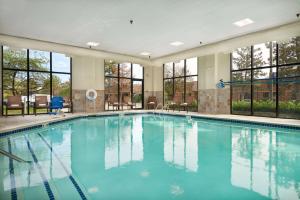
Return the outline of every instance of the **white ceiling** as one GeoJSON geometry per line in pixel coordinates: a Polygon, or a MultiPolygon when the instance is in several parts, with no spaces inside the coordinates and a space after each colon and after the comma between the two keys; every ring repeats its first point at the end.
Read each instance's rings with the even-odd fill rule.
{"type": "Polygon", "coordinates": [[[96,49],[142,57],[140,53],[146,51],[152,53],[151,57],[159,57],[199,46],[200,41],[206,44],[248,33],[284,24],[297,20],[295,14],[300,12],[300,0],[294,0],[146,0],[40,0],[0,0],[0,33],[5,34],[65,44],[83,47],[87,47],[86,43],[90,41],[101,43],[96,49]],[[231,23],[245,18],[251,18],[255,23],[241,28],[236,27],[231,23]],[[178,47],[170,46],[169,43],[174,41],[181,41],[185,44],[178,47]],[[130,18],[134,20],[133,26],[129,22],[130,18]]]}

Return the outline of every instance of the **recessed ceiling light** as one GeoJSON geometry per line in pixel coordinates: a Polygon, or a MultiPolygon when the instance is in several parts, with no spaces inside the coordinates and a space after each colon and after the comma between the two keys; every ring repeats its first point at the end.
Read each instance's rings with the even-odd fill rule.
{"type": "Polygon", "coordinates": [[[239,27],[241,27],[254,23],[254,21],[248,18],[246,18],[241,20],[240,20],[233,23],[235,25],[239,27]]]}
{"type": "Polygon", "coordinates": [[[140,55],[147,56],[151,54],[152,53],[146,52],[141,52],[140,55]]]}
{"type": "Polygon", "coordinates": [[[91,47],[94,47],[99,45],[99,43],[95,42],[88,42],[85,44],[91,47]]]}
{"type": "Polygon", "coordinates": [[[170,45],[175,46],[179,46],[184,44],[184,43],[179,41],[175,41],[175,42],[170,43],[170,45]]]}

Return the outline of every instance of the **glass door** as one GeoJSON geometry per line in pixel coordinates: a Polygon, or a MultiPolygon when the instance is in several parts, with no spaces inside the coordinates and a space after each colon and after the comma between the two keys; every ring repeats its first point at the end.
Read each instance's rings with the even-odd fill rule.
{"type": "Polygon", "coordinates": [[[133,80],[133,87],[132,98],[134,109],[142,109],[143,107],[143,81],[141,80],[133,80]]]}

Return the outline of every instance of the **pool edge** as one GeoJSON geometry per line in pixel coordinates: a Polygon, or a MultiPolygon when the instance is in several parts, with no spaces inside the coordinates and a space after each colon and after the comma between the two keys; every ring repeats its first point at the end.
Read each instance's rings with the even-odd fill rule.
{"type": "Polygon", "coordinates": [[[279,128],[285,128],[295,130],[300,130],[300,125],[293,124],[289,124],[270,122],[261,122],[250,119],[231,119],[218,116],[207,116],[196,113],[175,113],[164,111],[157,111],[145,110],[143,111],[125,111],[111,112],[83,114],[75,114],[67,117],[55,118],[43,121],[36,123],[24,124],[17,127],[9,128],[0,131],[0,137],[3,137],[24,131],[40,128],[46,125],[58,124],[61,123],[78,119],[85,118],[112,116],[116,116],[122,113],[125,115],[148,114],[162,115],[177,116],[185,117],[186,116],[190,116],[197,119],[203,119],[215,121],[219,121],[235,123],[242,124],[257,125],[266,127],[279,128]]]}

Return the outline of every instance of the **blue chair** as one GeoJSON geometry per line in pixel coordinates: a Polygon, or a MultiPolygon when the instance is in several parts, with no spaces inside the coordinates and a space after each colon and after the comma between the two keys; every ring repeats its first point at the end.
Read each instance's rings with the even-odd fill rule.
{"type": "Polygon", "coordinates": [[[60,109],[61,110],[63,107],[63,101],[64,103],[63,97],[59,96],[53,96],[51,99],[50,105],[49,109],[50,107],[51,112],[48,113],[50,114],[54,114],[56,115],[60,109]],[[55,112],[52,112],[52,110],[55,110],[55,112]]]}

